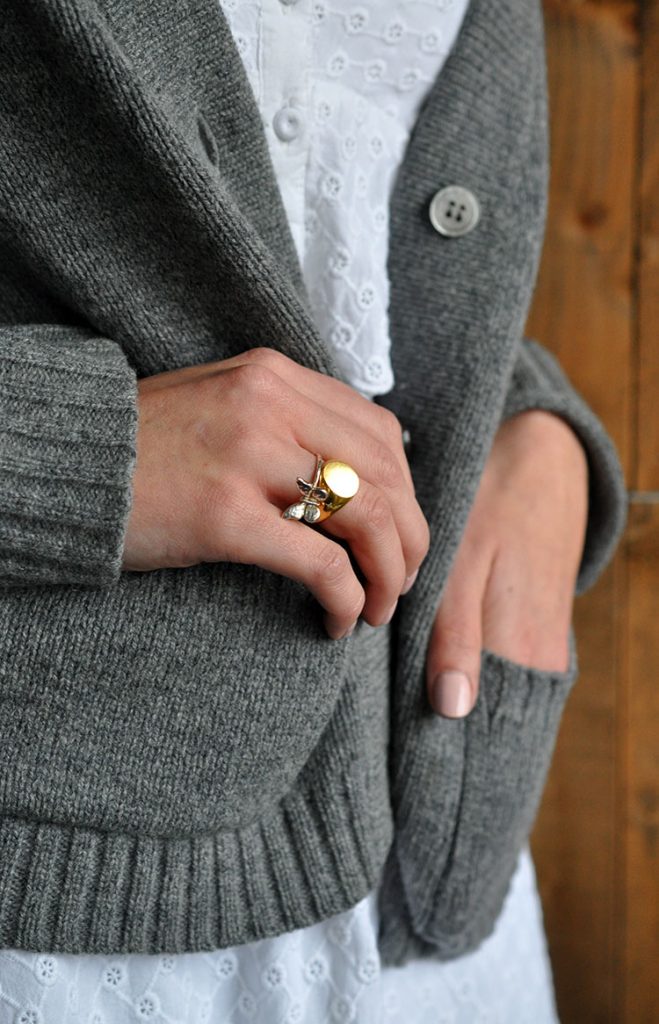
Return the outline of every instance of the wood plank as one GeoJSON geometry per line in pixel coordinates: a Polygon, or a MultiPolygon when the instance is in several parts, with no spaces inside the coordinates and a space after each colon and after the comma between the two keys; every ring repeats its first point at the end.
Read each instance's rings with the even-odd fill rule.
{"type": "Polygon", "coordinates": [[[631,437],[632,327],[634,316],[634,202],[638,153],[639,49],[637,2],[583,3],[576,0],[544,0],[551,129],[551,173],[547,229],[535,297],[526,332],[551,348],[580,392],[608,427],[628,469],[631,437]]]}
{"type": "Polygon", "coordinates": [[[638,490],[659,490],[659,345],[657,338],[657,326],[659,322],[659,86],[657,71],[659,64],[659,0],[645,0],[643,11],[642,93],[641,115],[642,155],[638,220],[639,230],[639,279],[640,287],[638,313],[639,347],[638,356],[638,382],[639,392],[636,429],[638,438],[637,467],[634,484],[638,490]]]}
{"type": "Polygon", "coordinates": [[[625,719],[626,727],[627,807],[623,824],[626,845],[625,876],[626,921],[624,966],[625,984],[622,1020],[636,1024],[654,1024],[659,1018],[659,891],[659,686],[656,681],[659,662],[659,630],[657,626],[659,603],[659,504],[639,504],[632,506],[626,544],[629,568],[627,676],[625,719]]]}
{"type": "MultiPolygon", "coordinates": [[[[634,208],[637,182],[639,75],[639,2],[583,3],[576,0],[545,0],[551,127],[552,164],[548,224],[538,282],[526,332],[554,351],[571,380],[605,424],[618,448],[627,474],[632,470],[635,299],[634,208]]],[[[625,782],[620,760],[621,734],[619,666],[625,621],[621,601],[626,581],[626,563],[620,553],[595,587],[575,603],[575,621],[581,674],[566,708],[545,795],[532,840],[562,1024],[621,1022],[624,905],[623,864],[624,840],[618,829],[625,782]]]]}
{"type": "Polygon", "coordinates": [[[578,602],[574,613],[581,673],[567,704],[540,813],[532,837],[532,851],[537,871],[561,1022],[612,1022],[620,1019],[615,1015],[619,935],[616,894],[619,890],[616,850],[616,689],[617,633],[611,628],[616,582],[622,566],[618,558],[589,596],[578,602]]]}

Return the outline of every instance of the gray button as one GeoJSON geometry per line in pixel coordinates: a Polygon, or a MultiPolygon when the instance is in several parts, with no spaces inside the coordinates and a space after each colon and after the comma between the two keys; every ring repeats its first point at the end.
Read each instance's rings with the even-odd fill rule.
{"type": "Polygon", "coordinates": [[[454,237],[465,235],[475,227],[478,222],[480,214],[480,209],[477,199],[471,191],[459,185],[450,185],[438,191],[433,197],[430,203],[429,214],[432,225],[440,233],[445,236],[454,237]]]}
{"type": "Polygon", "coordinates": [[[294,107],[288,106],[284,106],[277,111],[273,118],[273,128],[278,137],[283,141],[291,141],[298,136],[303,126],[303,120],[300,114],[294,107]]]}
{"type": "Polygon", "coordinates": [[[281,3],[286,6],[290,6],[293,5],[299,1],[297,0],[280,0],[281,3]]]}

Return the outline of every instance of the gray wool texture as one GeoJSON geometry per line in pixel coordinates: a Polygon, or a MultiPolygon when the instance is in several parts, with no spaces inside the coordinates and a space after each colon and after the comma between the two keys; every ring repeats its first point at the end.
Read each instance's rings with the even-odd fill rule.
{"type": "Polygon", "coordinates": [[[575,646],[567,673],[540,672],[484,650],[479,699],[467,719],[451,721],[432,715],[425,696],[424,665],[428,636],[495,431],[503,418],[532,407],[552,410],[568,420],[586,448],[590,472],[590,514],[577,594],[592,586],[613,554],[626,520],[626,490],[611,438],[549,352],[523,333],[538,266],[546,213],[548,150],[543,22],[539,0],[472,0],[455,47],[421,111],[392,191],[389,268],[392,353],[397,387],[383,399],[412,433],[411,470],[432,534],[431,551],[390,627],[374,629],[361,621],[351,639],[337,644],[325,637],[319,608],[303,586],[255,567],[223,563],[134,574],[120,570],[136,449],[138,377],[221,359],[263,343],[322,373],[339,374],[309,314],[299,265],[251,88],[216,0],[6,0],[0,35],[0,946],[74,953],[194,951],[242,943],[316,922],[351,906],[379,883],[384,963],[401,963],[413,956],[453,957],[475,948],[491,932],[539,804],[565,701],[578,674],[575,646]],[[429,225],[428,204],[437,189],[455,182],[473,190],[481,203],[480,225],[461,239],[444,239],[429,225]]]}

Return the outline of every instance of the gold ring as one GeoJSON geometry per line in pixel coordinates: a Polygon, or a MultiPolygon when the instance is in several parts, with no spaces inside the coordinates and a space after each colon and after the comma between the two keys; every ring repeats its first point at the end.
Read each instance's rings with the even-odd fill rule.
{"type": "Polygon", "coordinates": [[[359,477],[353,468],[346,463],[334,459],[324,460],[320,455],[316,455],[316,466],[313,481],[309,483],[299,476],[296,483],[303,499],[288,506],[282,514],[283,518],[301,520],[311,524],[322,522],[346,505],[357,492],[359,487],[359,477]]]}

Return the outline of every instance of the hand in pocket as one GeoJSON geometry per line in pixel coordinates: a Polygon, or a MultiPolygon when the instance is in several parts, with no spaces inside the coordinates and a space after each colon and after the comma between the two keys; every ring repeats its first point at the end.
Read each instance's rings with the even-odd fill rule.
{"type": "Polygon", "coordinates": [[[478,694],[482,649],[538,671],[565,672],[569,666],[569,635],[574,593],[586,532],[588,508],[588,467],[585,451],[569,424],[557,415],[540,410],[531,410],[512,417],[501,425],[494,440],[456,557],[438,608],[427,654],[427,681],[430,703],[438,714],[453,718],[470,714],[478,694]]]}

